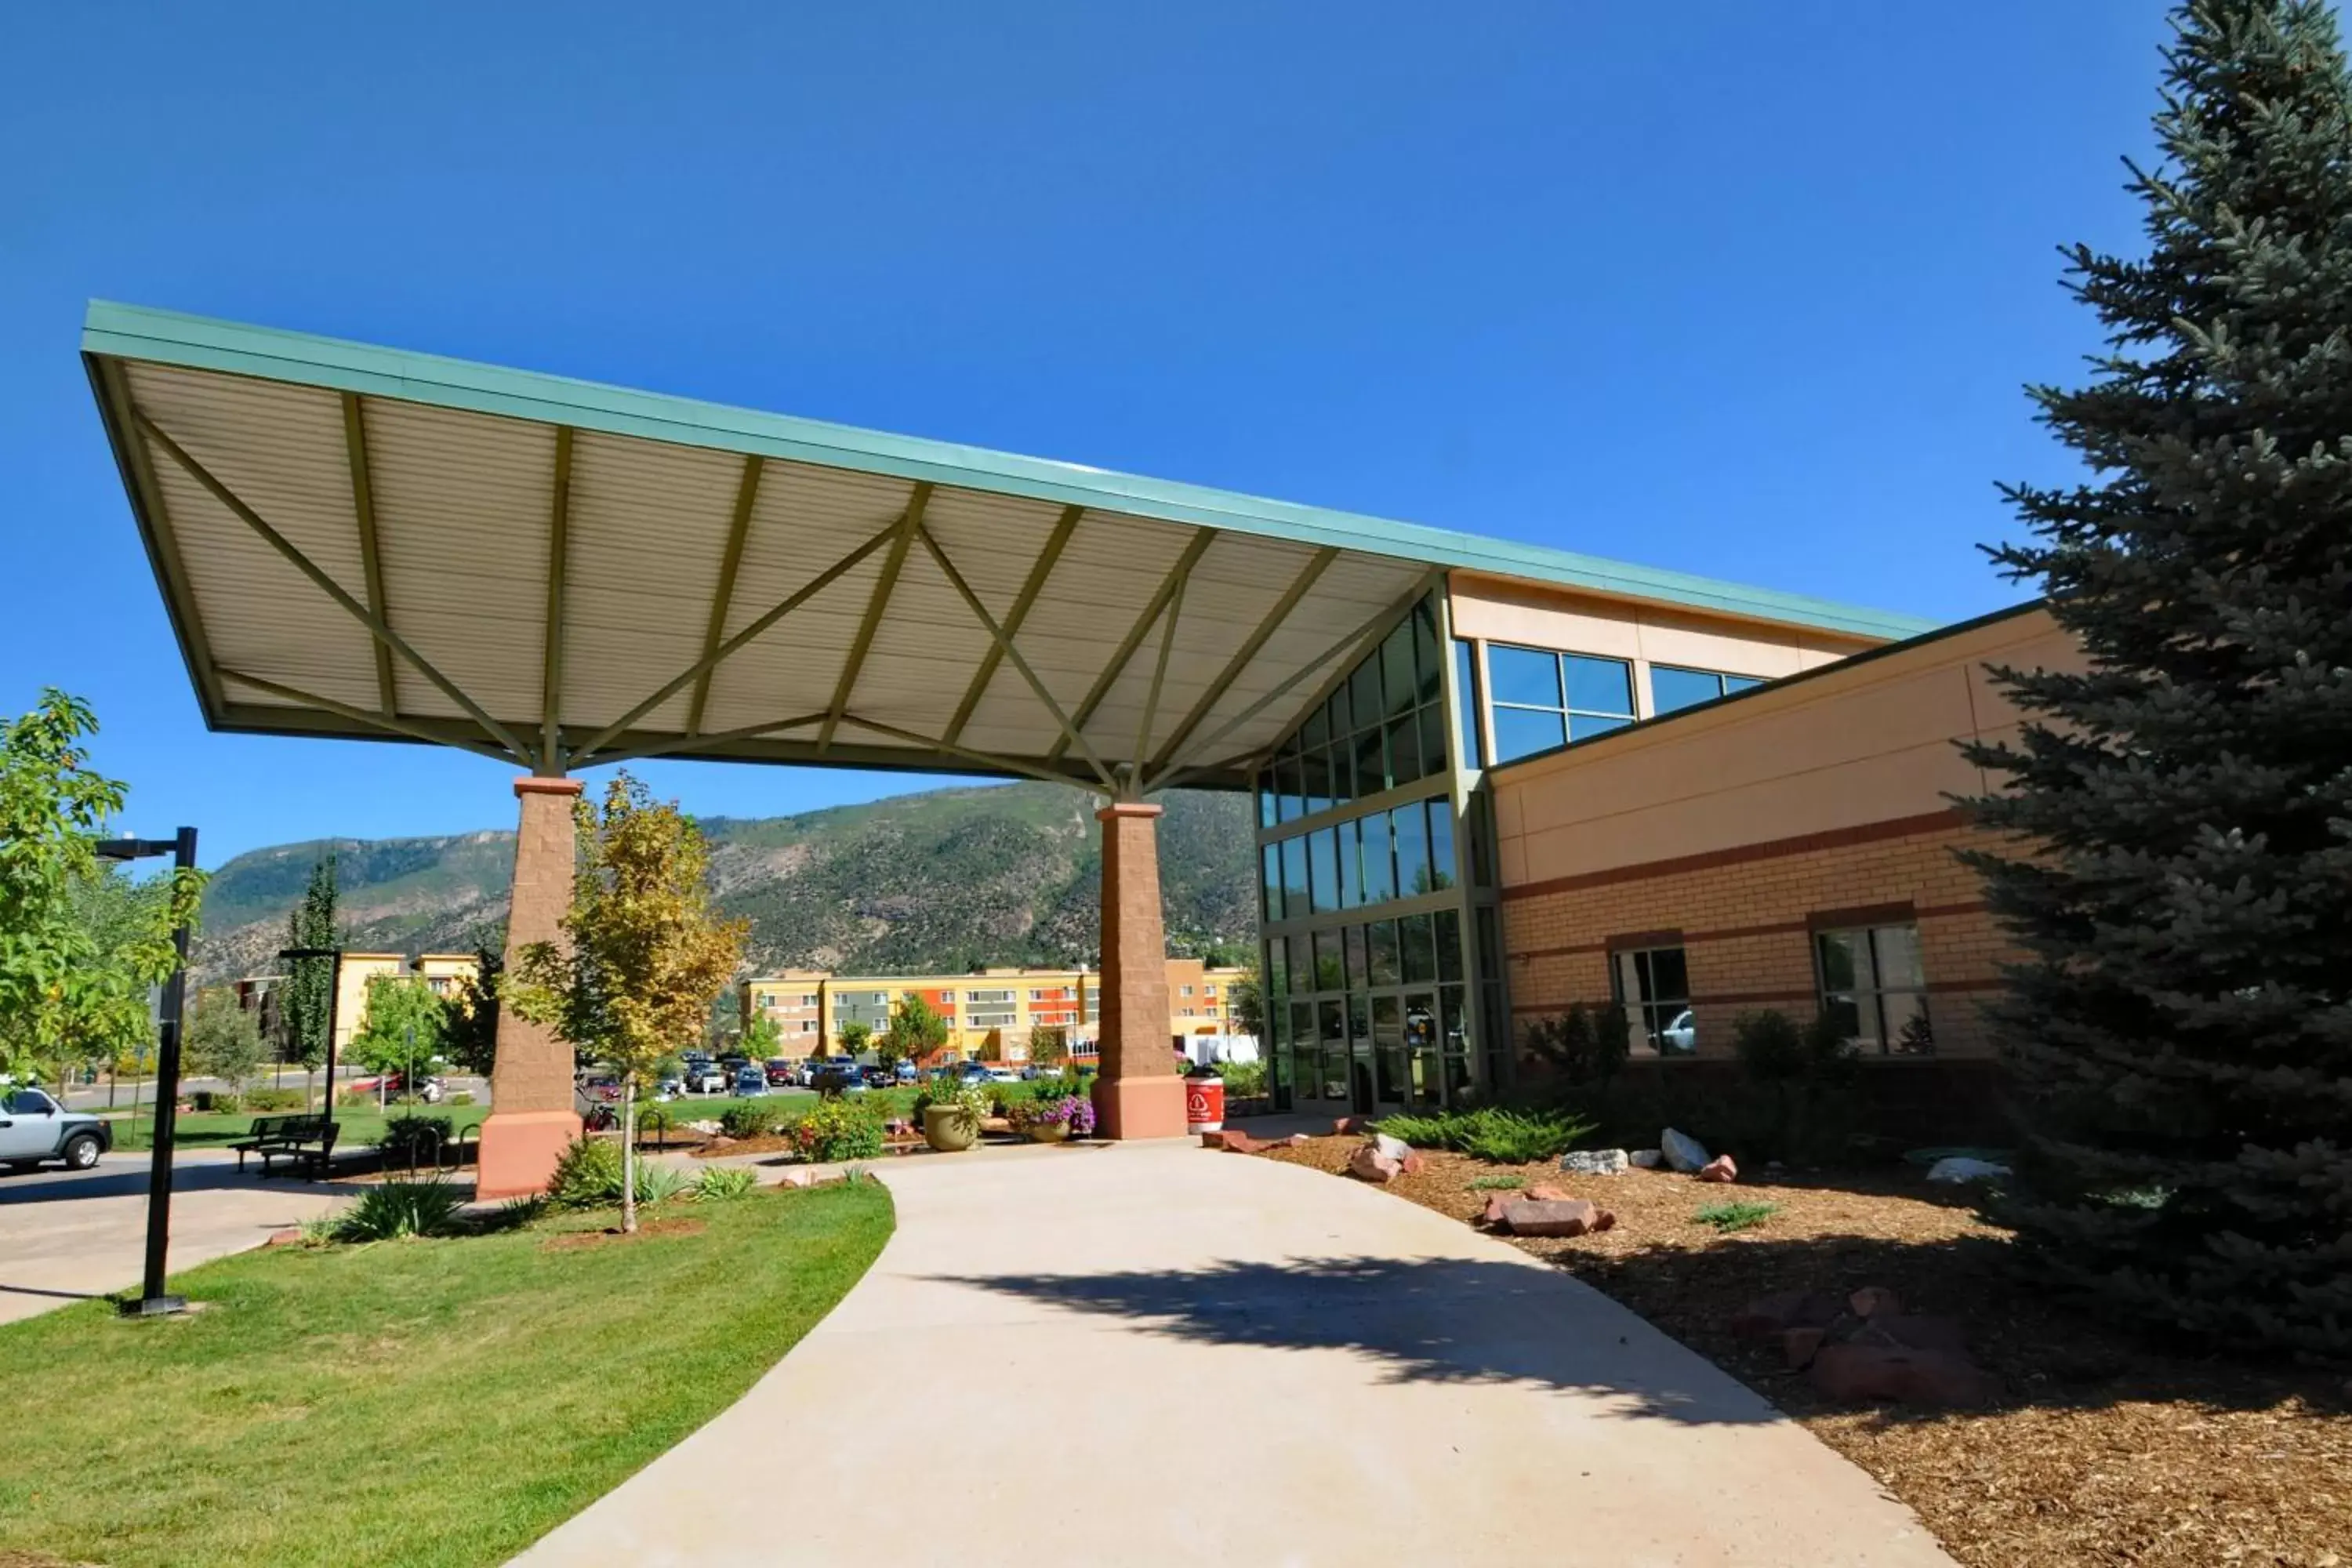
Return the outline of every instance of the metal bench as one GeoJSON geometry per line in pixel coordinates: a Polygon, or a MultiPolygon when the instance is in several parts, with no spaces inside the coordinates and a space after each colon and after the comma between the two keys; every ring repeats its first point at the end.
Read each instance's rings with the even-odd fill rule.
{"type": "Polygon", "coordinates": [[[255,1117],[249,1128],[247,1137],[230,1145],[237,1153],[239,1171],[248,1152],[261,1156],[264,1176],[269,1175],[274,1159],[286,1156],[314,1177],[324,1173],[337,1137],[339,1123],[319,1113],[255,1117]]]}

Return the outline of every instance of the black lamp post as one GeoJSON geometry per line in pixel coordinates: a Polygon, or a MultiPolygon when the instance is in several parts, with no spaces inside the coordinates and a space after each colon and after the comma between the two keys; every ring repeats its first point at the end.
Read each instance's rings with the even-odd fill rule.
{"type": "MultiPolygon", "coordinates": [[[[176,1111],[190,930],[184,921],[174,930],[175,966],[164,983],[159,1024],[159,1056],[142,1289],[140,1300],[121,1306],[124,1316],[166,1316],[186,1310],[184,1299],[164,1293],[173,1184],[176,1111]]],[[[194,868],[198,832],[192,826],[181,826],[173,840],[101,839],[95,847],[100,858],[119,862],[170,855],[177,870],[194,868]]]]}

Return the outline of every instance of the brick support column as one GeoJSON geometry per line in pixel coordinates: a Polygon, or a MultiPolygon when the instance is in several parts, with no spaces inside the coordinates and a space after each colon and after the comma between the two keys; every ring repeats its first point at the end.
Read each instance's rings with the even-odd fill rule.
{"type": "MultiPolygon", "coordinates": [[[[542,1192],[562,1149],[580,1134],[582,1122],[574,1108],[572,1049],[551,1029],[500,1010],[492,1084],[492,1112],[482,1126],[478,1196],[490,1200],[542,1192]]],[[[560,922],[569,908],[574,882],[575,837],[572,810],[583,786],[573,779],[527,776],[514,781],[520,809],[505,952],[510,973],[523,945],[561,940],[560,922]]]]}
{"type": "Polygon", "coordinates": [[[1112,1139],[1181,1137],[1186,1132],[1183,1083],[1175,1071],[1171,1033],[1163,919],[1156,847],[1158,805],[1119,801],[1097,812],[1102,826],[1102,989],[1099,1012],[1100,1070],[1094,1094],[1100,1136],[1112,1139]]]}

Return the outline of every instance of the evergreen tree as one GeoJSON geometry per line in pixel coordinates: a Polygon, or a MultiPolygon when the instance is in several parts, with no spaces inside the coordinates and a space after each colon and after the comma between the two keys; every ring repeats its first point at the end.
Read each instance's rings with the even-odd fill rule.
{"type": "Polygon", "coordinates": [[[2147,256],[2128,260],[2073,247],[2069,287],[2098,313],[2110,346],[2084,388],[2033,388],[2042,418],[2091,470],[2082,484],[2006,491],[2034,537],[1994,552],[2014,575],[2038,579],[2088,658],[2084,670],[1996,672],[2029,719],[2013,743],[1969,748],[2005,787],[1969,806],[2010,848],[1974,856],[1994,910],[2024,949],[1993,1012],[2026,1121],[2022,1193],[2009,1207],[2027,1258],[2065,1289],[2200,1337],[2330,1355],[2352,1354],[2352,92],[2331,14],[2313,0],[2206,0],[2177,13],[2158,129],[2165,162],[2130,183],[2147,206],[2147,256]]]}
{"type": "MultiPolygon", "coordinates": [[[[284,1059],[299,1063],[307,1075],[316,1073],[328,1055],[333,992],[337,983],[335,961],[330,958],[289,960],[289,974],[280,991],[279,1017],[284,1037],[284,1059]]],[[[332,850],[314,864],[303,898],[289,917],[288,946],[295,948],[331,948],[338,945],[336,860],[332,850]]],[[[331,1101],[333,1085],[327,1088],[331,1101]]]]}

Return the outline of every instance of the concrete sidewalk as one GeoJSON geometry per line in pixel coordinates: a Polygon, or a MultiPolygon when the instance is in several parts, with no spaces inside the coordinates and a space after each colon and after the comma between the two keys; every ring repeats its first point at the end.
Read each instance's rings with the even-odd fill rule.
{"type": "MultiPolygon", "coordinates": [[[[143,1265],[150,1155],[138,1152],[105,1155],[97,1168],[84,1173],[50,1171],[0,1177],[0,1323],[26,1317],[69,1303],[139,1285],[143,1265]]],[[[271,1232],[327,1212],[350,1196],[348,1189],[289,1180],[263,1180],[249,1170],[240,1173],[226,1152],[183,1151],[174,1163],[172,1242],[168,1258],[172,1272],[264,1243],[271,1232]]]]}
{"type": "Polygon", "coordinates": [[[524,1564],[883,1564],[1530,1563],[1951,1567],[1914,1515],[1756,1394],[1589,1288],[1457,1223],[1394,1197],[1312,1171],[1170,1143],[1012,1150],[883,1164],[899,1226],[873,1270],[819,1327],[738,1404],[524,1554],[524,1564]]]}

